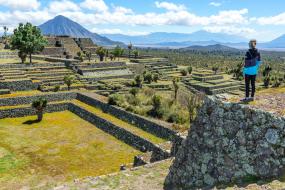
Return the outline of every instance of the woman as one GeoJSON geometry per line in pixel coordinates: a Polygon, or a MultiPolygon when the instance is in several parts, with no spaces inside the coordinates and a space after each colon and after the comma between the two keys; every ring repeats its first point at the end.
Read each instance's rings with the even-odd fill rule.
{"type": "Polygon", "coordinates": [[[256,75],[258,74],[258,70],[261,63],[261,58],[260,54],[256,48],[257,42],[256,40],[250,40],[249,45],[249,49],[246,53],[245,58],[245,62],[243,72],[245,79],[245,88],[246,86],[245,98],[240,101],[254,101],[255,91],[255,87],[256,75]],[[249,97],[250,93],[250,84],[251,86],[251,97],[249,97]]]}

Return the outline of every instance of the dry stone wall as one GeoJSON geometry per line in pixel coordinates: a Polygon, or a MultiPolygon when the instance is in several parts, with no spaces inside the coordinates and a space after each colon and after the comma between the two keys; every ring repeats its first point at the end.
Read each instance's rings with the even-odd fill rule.
{"type": "Polygon", "coordinates": [[[273,178],[279,176],[284,169],[285,159],[285,118],[275,116],[275,115],[260,110],[256,110],[244,105],[229,103],[224,103],[211,97],[207,98],[190,130],[187,138],[179,149],[174,162],[165,181],[165,190],[185,190],[201,188],[210,188],[218,184],[225,184],[242,182],[247,179],[257,178],[273,178]]]}

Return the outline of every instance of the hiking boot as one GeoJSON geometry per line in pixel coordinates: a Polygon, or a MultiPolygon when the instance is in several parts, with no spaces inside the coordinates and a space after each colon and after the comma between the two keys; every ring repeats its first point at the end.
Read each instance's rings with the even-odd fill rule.
{"type": "Polygon", "coordinates": [[[254,97],[250,97],[249,99],[248,97],[248,101],[254,101],[254,97]]]}
{"type": "Polygon", "coordinates": [[[240,102],[247,102],[251,99],[248,97],[241,99],[240,102]]]}

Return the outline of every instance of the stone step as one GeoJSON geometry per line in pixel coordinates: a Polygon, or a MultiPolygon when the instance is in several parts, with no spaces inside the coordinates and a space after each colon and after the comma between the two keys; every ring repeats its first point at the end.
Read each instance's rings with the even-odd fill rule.
{"type": "Polygon", "coordinates": [[[0,89],[0,95],[8,94],[12,93],[10,91],[10,89],[0,89]]]}
{"type": "Polygon", "coordinates": [[[221,80],[225,78],[221,75],[214,75],[202,76],[198,76],[192,75],[192,78],[199,81],[206,81],[217,80],[221,80]]]}
{"type": "Polygon", "coordinates": [[[210,90],[210,94],[212,95],[215,94],[219,94],[228,92],[238,90],[239,88],[239,86],[229,86],[231,87],[227,87],[218,89],[210,90]]]}

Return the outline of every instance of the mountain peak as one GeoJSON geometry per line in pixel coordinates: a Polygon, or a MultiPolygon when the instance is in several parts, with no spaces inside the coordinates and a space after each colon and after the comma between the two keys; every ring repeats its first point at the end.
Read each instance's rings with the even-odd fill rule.
{"type": "Polygon", "coordinates": [[[94,43],[101,45],[110,45],[119,44],[113,41],[112,41],[107,38],[91,32],[79,24],[64,16],[60,15],[59,15],[54,18],[50,20],[39,26],[38,27],[42,32],[45,35],[54,35],[56,36],[65,35],[77,38],[90,38],[92,39],[94,43]]]}

